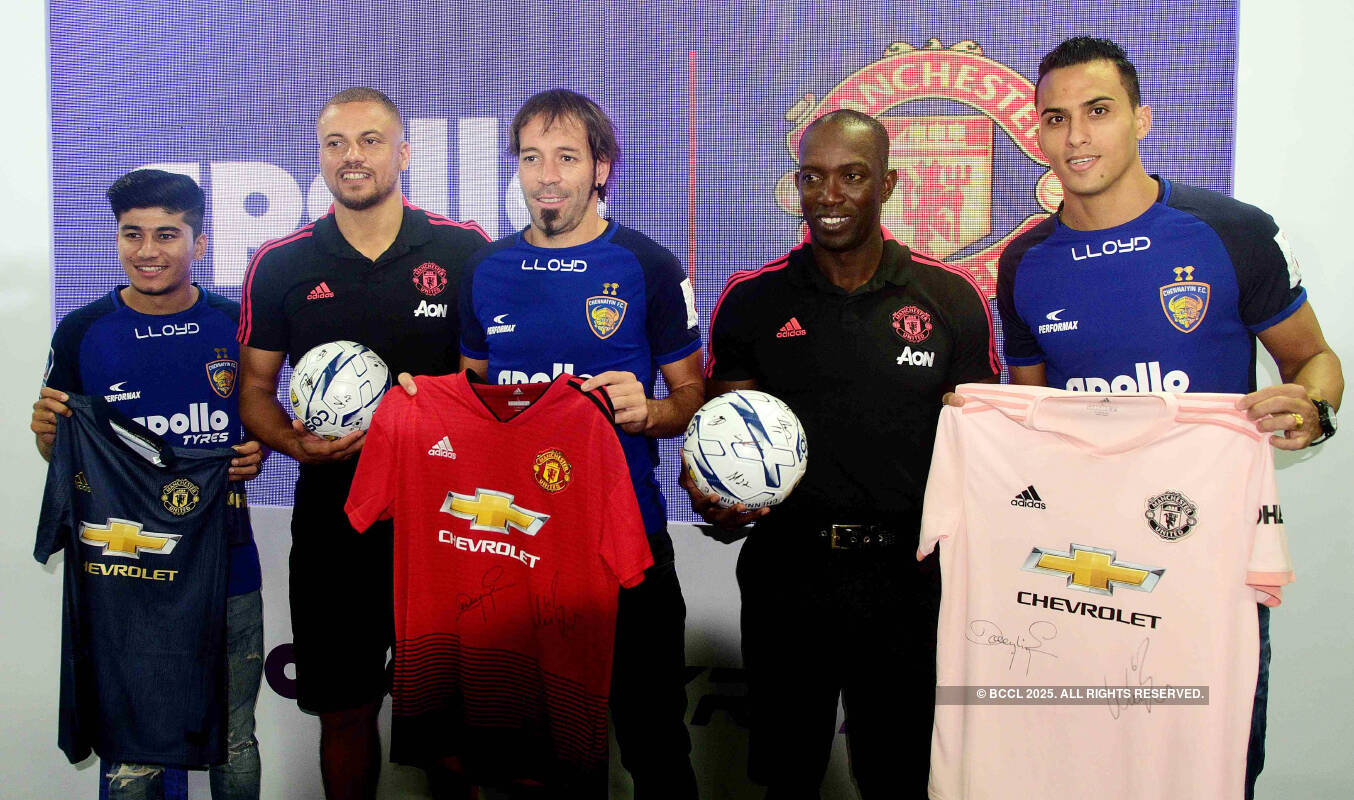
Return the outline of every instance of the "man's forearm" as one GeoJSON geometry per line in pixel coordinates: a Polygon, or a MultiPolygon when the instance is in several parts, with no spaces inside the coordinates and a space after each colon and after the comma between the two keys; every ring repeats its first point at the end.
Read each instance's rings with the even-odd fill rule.
{"type": "Polygon", "coordinates": [[[242,386],[241,390],[240,403],[241,420],[249,434],[271,449],[298,459],[299,447],[290,418],[284,410],[273,393],[258,387],[242,386]]]}
{"type": "Polygon", "coordinates": [[[1340,406],[1344,385],[1341,364],[1337,355],[1332,350],[1325,350],[1306,360],[1289,381],[1300,385],[1306,389],[1311,398],[1324,400],[1338,410],[1340,406]]]}
{"type": "Polygon", "coordinates": [[[673,389],[666,398],[659,399],[649,398],[648,403],[649,420],[645,430],[645,436],[660,438],[675,436],[684,432],[692,417],[704,402],[704,391],[701,385],[689,385],[673,389]]]}

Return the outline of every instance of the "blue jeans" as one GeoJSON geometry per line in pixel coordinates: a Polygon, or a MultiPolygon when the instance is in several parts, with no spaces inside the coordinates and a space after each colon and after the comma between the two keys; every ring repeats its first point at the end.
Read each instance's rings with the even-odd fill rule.
{"type": "MultiPolygon", "coordinates": [[[[260,792],[260,762],[255,735],[255,705],[261,682],[264,660],[261,592],[257,591],[227,598],[226,624],[227,674],[228,685],[227,762],[210,767],[209,778],[213,800],[258,800],[260,792]]],[[[168,782],[163,766],[114,763],[105,772],[108,800],[161,800],[168,782]]]]}
{"type": "Polygon", "coordinates": [[[1267,699],[1271,654],[1271,649],[1269,625],[1270,619],[1270,608],[1259,604],[1258,609],[1260,648],[1260,656],[1246,764],[1245,800],[1253,800],[1256,781],[1263,768],[1265,759],[1265,739],[1267,716],[1267,699]]]}

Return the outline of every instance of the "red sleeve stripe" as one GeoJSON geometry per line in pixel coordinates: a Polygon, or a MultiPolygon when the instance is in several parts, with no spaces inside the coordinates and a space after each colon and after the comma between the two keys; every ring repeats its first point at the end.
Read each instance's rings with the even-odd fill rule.
{"type": "Polygon", "coordinates": [[[312,223],[287,236],[264,243],[255,253],[247,270],[242,286],[242,295],[240,319],[236,339],[243,345],[248,345],[249,337],[252,332],[252,285],[258,265],[265,254],[276,248],[310,236],[315,225],[312,223]]]}
{"type": "Polygon", "coordinates": [[[996,345],[991,308],[985,293],[968,270],[917,254],[914,250],[911,255],[915,262],[939,268],[962,277],[974,291],[979,300],[987,320],[989,340],[989,361],[994,374],[1000,375],[1001,367],[996,345]]]}
{"type": "Polygon", "coordinates": [[[404,207],[423,212],[430,224],[453,227],[476,232],[487,242],[491,239],[484,230],[474,221],[459,222],[442,215],[420,208],[409,201],[407,197],[401,197],[404,207]]]}
{"type": "Polygon", "coordinates": [[[713,332],[715,321],[723,301],[733,287],[738,284],[763,274],[780,270],[788,266],[790,256],[789,254],[769,263],[758,269],[737,271],[730,276],[711,314],[710,328],[711,332],[707,346],[707,356],[705,370],[705,378],[711,377],[715,361],[713,350],[713,332]]]}

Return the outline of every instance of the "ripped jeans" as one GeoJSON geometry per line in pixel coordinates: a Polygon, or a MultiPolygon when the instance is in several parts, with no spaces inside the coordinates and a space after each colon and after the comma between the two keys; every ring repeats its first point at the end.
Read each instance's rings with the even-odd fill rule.
{"type": "MultiPolygon", "coordinates": [[[[262,679],[264,654],[261,592],[256,591],[227,598],[227,629],[226,634],[228,694],[227,762],[209,768],[212,800],[258,800],[260,792],[260,760],[255,735],[255,706],[262,679]]],[[[165,768],[153,765],[113,764],[105,773],[108,800],[159,800],[163,797],[165,768]]]]}

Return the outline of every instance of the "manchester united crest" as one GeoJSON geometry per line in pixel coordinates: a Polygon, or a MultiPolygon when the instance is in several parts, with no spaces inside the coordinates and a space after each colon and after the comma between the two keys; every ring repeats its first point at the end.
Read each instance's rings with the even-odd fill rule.
{"type": "MultiPolygon", "coordinates": [[[[980,43],[965,39],[947,47],[934,37],[918,47],[903,41],[888,44],[880,58],[845,77],[820,98],[808,91],[784,116],[792,124],[786,143],[792,158],[797,157],[799,142],[807,126],[820,117],[838,109],[852,109],[876,117],[890,134],[890,166],[898,171],[898,186],[881,210],[884,226],[918,252],[968,270],[989,297],[994,294],[998,258],[1008,242],[1038,224],[1061,203],[1063,191],[1037,144],[1038,121],[1033,83],[1017,71],[985,55],[980,43]],[[994,183],[997,172],[1006,180],[1035,166],[1037,178],[1021,179],[1021,185],[997,187],[1005,198],[1018,198],[1034,188],[1024,211],[1017,210],[1008,199],[994,207],[994,183]],[[960,105],[976,113],[936,113],[939,101],[960,105]],[[994,228],[999,218],[1009,219],[1012,229],[994,228]],[[1004,135],[1015,148],[998,146],[997,135],[1004,135]]],[[[793,170],[783,176],[774,190],[778,204],[787,214],[801,214],[793,170]]]]}
{"type": "Polygon", "coordinates": [[[439,295],[445,290],[447,283],[447,274],[444,268],[432,262],[426,262],[413,269],[412,280],[416,288],[425,296],[432,297],[439,295]]]}
{"type": "Polygon", "coordinates": [[[616,332],[622,323],[628,307],[627,301],[612,296],[593,296],[588,298],[585,303],[585,311],[589,328],[599,339],[606,339],[616,332]]]}
{"type": "Polygon", "coordinates": [[[565,490],[572,480],[572,467],[561,451],[553,448],[541,452],[536,456],[533,466],[533,473],[538,485],[547,492],[556,493],[565,490]]]}
{"type": "Polygon", "coordinates": [[[162,487],[161,501],[165,509],[176,516],[186,515],[195,509],[200,499],[200,488],[190,480],[186,478],[178,478],[162,487]]]}
{"type": "Polygon", "coordinates": [[[1162,308],[1168,320],[1175,328],[1183,333],[1190,333],[1197,329],[1203,320],[1208,309],[1211,288],[1210,284],[1193,280],[1194,266],[1186,266],[1174,268],[1175,279],[1172,283],[1161,287],[1159,291],[1162,308]]]}
{"type": "Polygon", "coordinates": [[[1188,536],[1197,525],[1197,506],[1180,492],[1168,491],[1150,498],[1146,502],[1145,518],[1152,531],[1166,541],[1176,541],[1188,536]]]}
{"type": "Polygon", "coordinates": [[[209,383],[216,394],[223,398],[229,398],[233,392],[236,384],[238,373],[238,362],[234,360],[221,358],[207,362],[205,366],[209,383]]]}
{"type": "Polygon", "coordinates": [[[915,344],[925,341],[934,329],[930,313],[913,304],[900,308],[892,314],[892,326],[896,333],[907,342],[915,344]]]}

